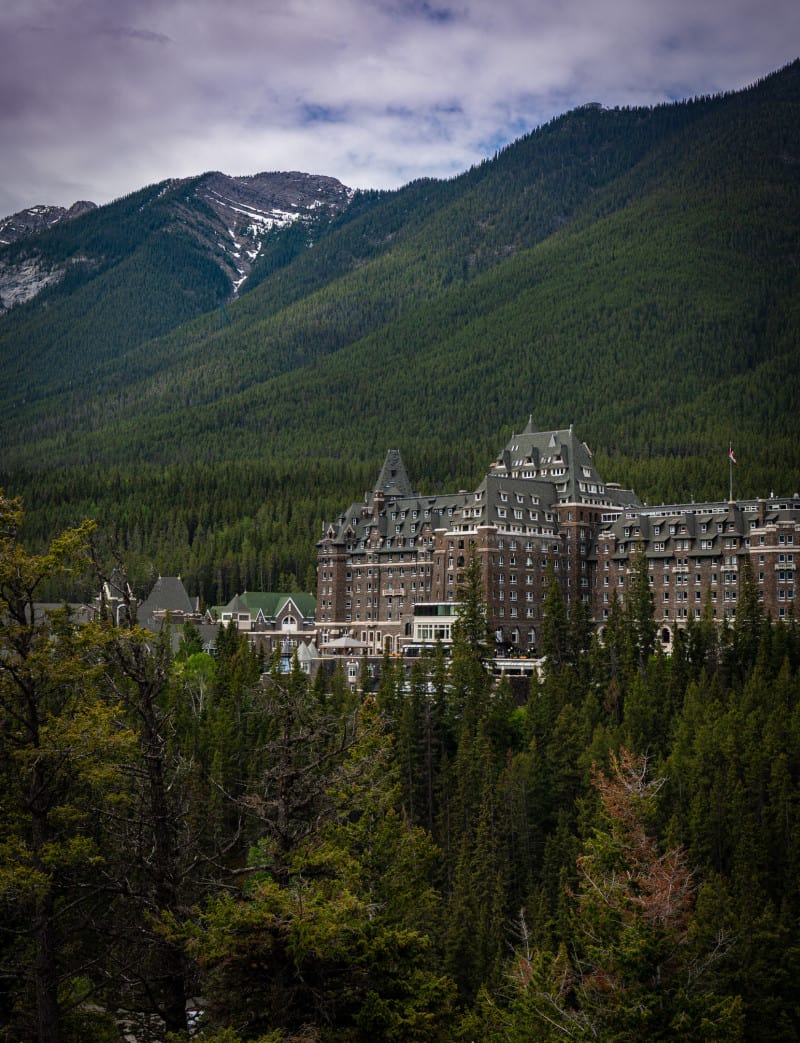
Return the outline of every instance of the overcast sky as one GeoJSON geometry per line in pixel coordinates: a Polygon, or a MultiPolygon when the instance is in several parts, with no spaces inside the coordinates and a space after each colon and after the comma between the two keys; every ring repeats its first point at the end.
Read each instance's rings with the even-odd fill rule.
{"type": "Polygon", "coordinates": [[[394,187],[420,176],[445,176],[462,171],[516,137],[580,103],[598,101],[606,105],[645,104],[740,88],[793,60],[800,50],[800,1],[791,0],[259,0],[0,0],[0,216],[40,202],[68,205],[80,198],[103,203],[149,183],[215,169],[231,174],[290,169],[332,175],[353,187],[394,187]]]}

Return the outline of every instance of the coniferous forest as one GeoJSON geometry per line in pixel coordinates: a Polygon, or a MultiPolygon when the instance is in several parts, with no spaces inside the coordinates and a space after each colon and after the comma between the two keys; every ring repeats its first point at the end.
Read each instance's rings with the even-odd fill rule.
{"type": "Polygon", "coordinates": [[[736,443],[738,497],[800,492],[796,418],[800,414],[798,245],[800,234],[800,63],[795,62],[742,92],[643,109],[578,108],[538,128],[483,163],[448,181],[421,180],[391,192],[357,192],[344,210],[309,227],[274,228],[237,299],[213,252],[192,234],[203,221],[187,182],[165,182],[0,249],[0,265],[28,261],[67,269],[63,279],[0,315],[0,487],[25,499],[27,536],[36,549],[55,532],[93,517],[115,533],[140,592],[160,574],[181,573],[189,591],[213,605],[244,589],[311,589],[320,526],[372,486],[388,447],[398,447],[420,493],[473,487],[512,432],[532,417],[541,430],[576,425],[606,479],[632,488],[647,502],[688,502],[727,495],[727,446],[736,443]]]}
{"type": "Polygon", "coordinates": [[[515,426],[575,427],[594,451],[599,472],[654,503],[726,497],[728,445],[736,444],[736,496],[800,492],[797,419],[800,414],[800,62],[741,92],[644,109],[578,109],[550,122],[456,179],[418,181],[394,192],[357,192],[345,210],[308,228],[275,229],[238,298],[209,250],[187,232],[185,186],[164,183],[0,249],[0,263],[66,266],[66,276],[0,317],[0,1039],[5,1043],[120,1043],[123,1019],[134,1019],[140,1040],[187,1040],[187,1006],[203,1011],[191,1032],[208,1043],[316,1041],[795,1040],[800,1036],[800,634],[796,620],[770,621],[744,578],[733,624],[691,619],[668,658],[656,650],[650,589],[642,572],[613,609],[601,644],[579,607],[569,614],[553,581],[543,623],[544,675],[526,691],[490,677],[478,572],[467,568],[452,656],[438,650],[407,673],[388,657],[375,683],[365,668],[355,693],[338,670],[315,677],[262,660],[235,630],[220,630],[212,657],[191,628],[156,639],[136,624],[135,609],[79,625],[66,608],[42,617],[33,603],[90,598],[120,565],[140,596],[160,574],[181,574],[190,593],[213,605],[243,590],[313,590],[320,527],[373,485],[387,448],[397,445],[420,493],[474,486],[515,426]]]}
{"type": "Polygon", "coordinates": [[[579,610],[568,617],[556,579],[551,576],[544,626],[545,670],[527,694],[491,677],[482,658],[487,636],[478,563],[466,568],[451,658],[438,649],[407,673],[388,657],[375,686],[366,671],[352,692],[340,669],[310,681],[300,668],[262,662],[237,630],[220,628],[213,657],[188,625],[174,643],[137,628],[134,610],[79,626],[64,609],[31,622],[38,587],[68,569],[104,576],[103,539],[91,523],[55,536],[44,554],[31,555],[19,540],[21,504],[0,500],[0,798],[4,826],[0,850],[0,1039],[71,1043],[118,1042],[126,1018],[142,1039],[187,1040],[187,1009],[201,1009],[193,1036],[218,1043],[295,1041],[796,1040],[800,1031],[797,927],[800,904],[800,631],[794,619],[776,624],[763,617],[753,585],[743,581],[734,623],[721,629],[709,611],[679,634],[671,657],[658,653],[645,559],[622,602],[616,602],[602,644],[579,610]]]}

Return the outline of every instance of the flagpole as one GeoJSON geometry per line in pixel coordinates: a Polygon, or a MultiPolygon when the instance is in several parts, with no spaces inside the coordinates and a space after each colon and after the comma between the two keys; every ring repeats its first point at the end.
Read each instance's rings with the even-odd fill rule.
{"type": "Polygon", "coordinates": [[[733,502],[733,466],[735,462],[735,458],[731,443],[730,442],[729,447],[728,462],[729,460],[729,502],[733,502]]]}

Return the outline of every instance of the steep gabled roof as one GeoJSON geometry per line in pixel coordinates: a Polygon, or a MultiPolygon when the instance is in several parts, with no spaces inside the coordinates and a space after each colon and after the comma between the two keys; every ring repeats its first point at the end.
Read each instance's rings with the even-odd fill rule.
{"type": "Polygon", "coordinates": [[[182,582],[180,577],[159,577],[147,599],[138,607],[137,616],[139,623],[144,626],[148,626],[156,613],[166,613],[190,615],[195,612],[195,608],[182,582]]]}
{"type": "Polygon", "coordinates": [[[383,493],[385,498],[402,498],[415,496],[413,489],[400,453],[399,449],[389,449],[385,460],[373,491],[383,493]]]}
{"type": "Polygon", "coordinates": [[[553,482],[560,502],[608,502],[621,505],[635,504],[639,501],[631,491],[619,489],[614,483],[605,483],[596,470],[590,449],[574,432],[572,428],[543,431],[536,430],[531,419],[521,432],[513,435],[498,457],[492,469],[496,473],[514,477],[537,478],[553,482]]]}
{"type": "Polygon", "coordinates": [[[209,611],[220,618],[223,612],[248,612],[254,620],[260,611],[266,620],[277,618],[290,601],[294,606],[303,619],[314,618],[316,611],[316,596],[304,593],[258,592],[246,592],[236,595],[225,606],[212,606],[209,611]]]}
{"type": "Polygon", "coordinates": [[[277,618],[290,602],[294,605],[303,618],[314,618],[316,611],[316,596],[302,593],[258,592],[245,592],[240,597],[254,618],[260,610],[265,618],[277,618]]]}

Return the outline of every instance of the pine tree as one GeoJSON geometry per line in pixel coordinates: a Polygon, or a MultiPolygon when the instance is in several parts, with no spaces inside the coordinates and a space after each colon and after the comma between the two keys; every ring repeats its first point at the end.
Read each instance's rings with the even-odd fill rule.
{"type": "MultiPolygon", "coordinates": [[[[246,1038],[261,1038],[280,1029],[280,1038],[316,1038],[353,1043],[375,1040],[441,1040],[452,1008],[453,984],[436,969],[428,930],[438,917],[438,899],[429,882],[435,852],[427,836],[396,809],[398,797],[389,741],[374,700],[368,698],[356,713],[346,746],[327,747],[331,756],[315,781],[319,788],[305,828],[295,830],[279,860],[269,834],[250,854],[251,879],[244,891],[214,900],[189,945],[201,965],[210,1024],[221,1029],[246,1024],[246,1038]]],[[[268,826],[260,794],[253,805],[268,826]]],[[[311,715],[309,736],[329,729],[326,722],[315,729],[311,715]]]]}
{"type": "Polygon", "coordinates": [[[462,580],[459,584],[456,593],[458,608],[452,630],[453,649],[464,651],[470,648],[476,660],[483,662],[491,658],[494,652],[494,645],[490,633],[487,618],[480,561],[475,554],[471,553],[464,569],[462,580]]]}
{"type": "Polygon", "coordinates": [[[626,618],[630,629],[633,648],[640,672],[644,671],[648,661],[654,650],[657,628],[654,616],[654,600],[650,582],[649,563],[641,546],[633,560],[626,602],[626,618]]]}
{"type": "Polygon", "coordinates": [[[611,773],[595,772],[594,783],[600,802],[597,824],[578,859],[579,884],[575,897],[575,958],[569,958],[564,948],[556,954],[520,952],[514,968],[520,992],[514,1020],[520,1030],[526,1019],[574,1039],[619,1041],[682,1040],[733,1040],[741,1038],[741,1001],[715,992],[712,955],[695,949],[691,931],[694,896],[693,876],[682,847],[670,847],[662,853],[656,840],[647,831],[660,781],[648,779],[646,759],[623,752],[612,760],[611,773]]]}
{"type": "Polygon", "coordinates": [[[548,676],[558,676],[570,662],[569,622],[561,587],[550,562],[548,567],[546,584],[547,591],[543,607],[541,652],[545,660],[545,671],[548,676]]]}
{"type": "Polygon", "coordinates": [[[128,792],[120,764],[132,755],[133,735],[119,724],[119,707],[105,697],[101,667],[104,638],[95,625],[79,626],[66,608],[42,615],[35,599],[45,583],[87,563],[92,526],[88,523],[53,538],[45,555],[29,555],[18,539],[23,516],[21,503],[0,494],[0,810],[3,826],[0,836],[0,896],[6,913],[5,928],[15,940],[14,953],[3,952],[3,978],[10,984],[9,1038],[34,1038],[40,1043],[59,1043],[64,1036],[64,996],[79,1004],[90,997],[98,979],[68,990],[69,977],[107,951],[107,933],[101,930],[99,911],[114,910],[114,891],[106,886],[111,835],[106,829],[109,809],[123,807],[128,792]]]}

